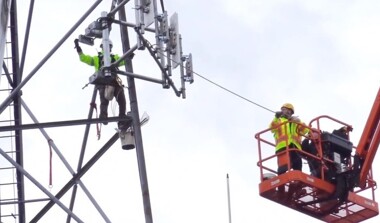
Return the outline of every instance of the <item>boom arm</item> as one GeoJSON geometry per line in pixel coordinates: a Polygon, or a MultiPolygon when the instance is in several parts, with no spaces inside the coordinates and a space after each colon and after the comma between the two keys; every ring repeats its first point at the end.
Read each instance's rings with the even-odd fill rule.
{"type": "Polygon", "coordinates": [[[359,142],[356,151],[356,155],[358,156],[360,164],[359,186],[363,189],[366,185],[367,176],[370,170],[380,142],[380,87],[377,94],[377,95],[365,126],[359,142]]]}

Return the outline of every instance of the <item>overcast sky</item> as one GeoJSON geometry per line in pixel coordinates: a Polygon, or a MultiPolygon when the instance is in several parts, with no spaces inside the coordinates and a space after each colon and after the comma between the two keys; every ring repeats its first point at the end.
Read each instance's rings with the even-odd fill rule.
{"type": "MultiPolygon", "coordinates": [[[[195,82],[186,86],[187,99],[183,99],[176,96],[171,89],[163,89],[161,85],[136,79],[137,94],[140,117],[145,110],[150,117],[150,122],[142,127],[142,133],[153,220],[157,223],[193,223],[228,222],[226,173],[230,176],[232,223],[275,221],[300,222],[316,223],[320,221],[260,197],[258,187],[259,183],[258,150],[254,134],[267,128],[274,115],[270,110],[277,111],[283,103],[288,102],[295,106],[295,114],[307,123],[316,116],[327,115],[352,125],[354,129],[350,138],[356,146],[379,88],[380,78],[380,2],[375,0],[361,1],[242,0],[238,1],[217,0],[203,1],[165,0],[164,5],[170,16],[177,11],[184,54],[192,53],[194,62],[195,82]],[[249,100],[245,100],[218,87],[201,77],[206,78],[249,100]]],[[[23,88],[23,99],[40,122],[58,121],[87,118],[93,86],[82,89],[94,69],[80,62],[74,47],[74,39],[93,21],[99,18],[102,11],[110,11],[110,1],[104,1],[63,44],[23,88]]],[[[112,222],[145,222],[136,154],[136,150],[125,151],[121,149],[120,142],[116,142],[112,147],[81,179],[112,222]]],[[[52,1],[42,0],[35,2],[32,24],[24,72],[26,77],[90,7],[94,1],[52,1]]],[[[26,130],[24,134],[24,168],[48,189],[49,183],[49,145],[38,130],[26,130]]],[[[85,126],[45,129],[71,166],[76,170],[85,126]]],[[[91,129],[85,156],[85,162],[93,156],[115,132],[115,122],[102,127],[101,139],[97,141],[95,125],[91,129]]],[[[133,63],[134,73],[160,78],[161,74],[147,51],[137,51],[133,63]]],[[[85,222],[103,222],[101,218],[79,187],[74,212],[85,222]]],[[[53,160],[53,186],[49,191],[55,195],[71,178],[70,173],[54,153],[53,160]]],[[[22,46],[29,1],[18,1],[20,47],[22,46]]],[[[56,205],[42,218],[41,222],[65,222],[65,213],[56,205]]],[[[115,25],[110,36],[114,44],[113,53],[122,54],[119,28],[115,25]]],[[[45,197],[40,190],[26,180],[26,199],[45,197]]],[[[32,218],[44,205],[40,203],[27,204],[27,220],[32,218]]],[[[96,55],[101,40],[97,40],[94,47],[82,45],[83,52],[96,55]]],[[[126,7],[128,21],[134,23],[134,4],[132,0],[126,7]]],[[[117,103],[113,100],[109,107],[109,115],[118,115],[117,103]]],[[[378,181],[379,155],[374,160],[374,178],[378,181]]],[[[179,89],[179,74],[177,69],[172,78],[179,89]]],[[[131,46],[136,43],[134,31],[130,29],[131,46]]],[[[72,193],[67,193],[62,200],[67,206],[72,193]]],[[[327,125],[325,131],[331,131],[340,125],[327,125]]],[[[24,112],[24,123],[31,123],[30,117],[24,112]]],[[[147,33],[146,37],[154,44],[154,35],[147,33]]],[[[365,222],[372,223],[380,221],[378,216],[365,222]]],[[[302,167],[306,173],[309,169],[305,163],[302,167]]]]}

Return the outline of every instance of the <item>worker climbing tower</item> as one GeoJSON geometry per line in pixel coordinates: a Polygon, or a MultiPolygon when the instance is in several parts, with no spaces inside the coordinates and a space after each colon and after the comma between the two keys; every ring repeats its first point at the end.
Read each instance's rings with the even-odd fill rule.
{"type": "MultiPolygon", "coordinates": [[[[149,223],[153,222],[148,183],[141,130],[141,126],[148,120],[147,116],[140,117],[135,80],[141,80],[161,85],[163,89],[171,89],[177,97],[186,99],[186,83],[193,83],[192,55],[183,53],[181,35],[179,31],[178,13],[169,14],[164,8],[163,1],[151,0],[118,0],[106,1],[107,8],[102,8],[101,0],[94,1],[83,14],[41,60],[30,70],[25,69],[25,64],[31,58],[27,48],[35,44],[28,38],[33,32],[34,1],[30,2],[28,10],[18,10],[26,5],[18,6],[16,0],[0,0],[1,9],[0,57],[2,64],[2,71],[0,81],[0,222],[47,222],[44,218],[47,213],[55,208],[65,213],[67,223],[73,220],[77,222],[90,222],[83,218],[76,204],[78,193],[83,193],[99,213],[99,222],[112,222],[111,217],[101,207],[82,178],[103,156],[115,144],[118,149],[130,150],[134,148],[136,152],[145,222],[149,223]],[[122,54],[119,60],[111,61],[104,57],[104,66],[100,73],[88,75],[89,85],[93,90],[89,111],[77,119],[37,117],[33,111],[33,104],[26,100],[27,96],[22,90],[25,86],[42,85],[47,84],[32,80],[45,72],[44,65],[49,61],[54,59],[54,55],[61,53],[60,48],[67,42],[73,45],[73,40],[77,38],[82,44],[93,46],[95,42],[101,42],[104,46],[105,55],[109,55],[110,34],[120,31],[118,39],[113,36],[112,43],[120,43],[122,54]],[[96,116],[96,81],[107,76],[116,71],[125,84],[129,105],[127,117],[111,116],[103,120],[96,116]],[[74,134],[83,137],[78,160],[73,161],[66,157],[59,144],[55,142],[54,135],[48,131],[63,128],[68,132],[79,131],[74,134]],[[41,150],[33,143],[25,143],[24,133],[34,138],[38,136],[46,141],[50,151],[49,186],[45,185],[36,175],[38,171],[33,168],[33,164],[37,162],[41,150]],[[110,123],[109,127],[113,123],[124,121],[128,125],[123,129],[119,129],[103,144],[96,144],[99,148],[91,148],[93,155],[86,159],[85,154],[91,129],[98,129],[105,120],[110,123]],[[53,174],[52,155],[58,157],[70,177],[54,193],[51,189],[53,174]],[[134,58],[142,55],[147,55],[150,59],[143,62],[145,66],[157,67],[157,72],[149,75],[135,73],[133,68],[134,58]],[[19,33],[20,11],[27,12],[24,30],[19,33]],[[29,190],[26,185],[39,191],[42,196],[38,197],[29,196],[29,190]],[[132,22],[127,21],[127,8],[136,20],[132,22]],[[25,156],[24,150],[35,152],[33,157],[25,156]],[[121,61],[125,61],[125,66],[115,69],[121,61]],[[97,18],[87,24],[91,16],[97,18]],[[85,23],[87,28],[83,29],[78,28],[85,23]],[[84,126],[84,130],[79,130],[78,126],[84,126]],[[122,149],[119,143],[115,143],[121,140],[122,149]],[[77,166],[72,165],[77,161],[77,166]]],[[[61,110],[70,112],[63,102],[61,110]]],[[[66,92],[54,92],[53,94],[63,94],[66,92]]],[[[66,219],[55,219],[58,223],[66,219]]],[[[77,1],[71,1],[74,8],[77,1]]],[[[50,92],[43,95],[49,97],[50,92]]],[[[89,185],[93,188],[98,185],[89,185]]]]}

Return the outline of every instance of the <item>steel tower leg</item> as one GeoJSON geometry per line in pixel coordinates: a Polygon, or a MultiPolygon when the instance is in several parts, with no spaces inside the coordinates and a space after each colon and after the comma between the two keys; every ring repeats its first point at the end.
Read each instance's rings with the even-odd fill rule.
{"type": "MultiPolygon", "coordinates": [[[[144,154],[143,146],[141,129],[140,125],[137,98],[135,82],[133,77],[128,76],[127,79],[129,94],[130,103],[133,122],[133,127],[135,135],[135,141],[139,172],[140,177],[140,181],[143,199],[145,218],[146,223],[153,223],[153,222],[148,184],[146,169],[144,154]]],[[[120,29],[121,33],[121,37],[123,48],[123,52],[127,52],[131,48],[130,45],[128,33],[128,30],[126,26],[121,26],[120,29]]],[[[127,22],[125,8],[123,5],[119,11],[119,20],[127,22]]],[[[133,73],[133,68],[132,63],[130,58],[127,58],[125,67],[127,72],[133,73]]],[[[119,5],[123,0],[118,0],[119,5]]]]}

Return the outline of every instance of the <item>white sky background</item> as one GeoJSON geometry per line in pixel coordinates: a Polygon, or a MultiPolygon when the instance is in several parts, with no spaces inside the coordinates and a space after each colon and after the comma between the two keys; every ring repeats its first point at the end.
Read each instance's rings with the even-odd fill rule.
{"type": "MultiPolygon", "coordinates": [[[[293,103],[296,114],[306,123],[320,115],[328,115],[350,124],[355,128],[350,137],[357,144],[379,87],[380,79],[380,14],[380,1],[282,1],[278,0],[202,1],[165,0],[165,7],[169,15],[178,12],[184,54],[192,53],[195,72],[256,103],[275,111],[285,102],[293,103]]],[[[273,117],[272,113],[225,91],[195,75],[195,82],[191,85],[187,84],[187,99],[177,98],[171,89],[163,89],[160,85],[136,79],[140,116],[146,111],[151,119],[142,129],[145,156],[153,218],[155,223],[228,222],[226,175],[229,172],[232,212],[232,222],[246,223],[283,220],[285,215],[289,222],[321,222],[260,197],[258,189],[259,177],[257,144],[254,134],[267,128],[273,117]]],[[[40,122],[87,118],[93,85],[82,90],[94,68],[80,63],[72,41],[93,21],[100,17],[100,12],[110,10],[110,1],[104,1],[34,76],[23,89],[23,99],[40,122]]],[[[127,152],[121,149],[119,141],[98,161],[82,180],[112,222],[145,222],[135,149],[127,152]]],[[[28,75],[31,71],[95,1],[45,1],[35,2],[28,52],[23,77],[28,75]]],[[[28,130],[24,132],[25,169],[48,188],[49,146],[38,130],[28,130]]],[[[85,126],[45,129],[72,167],[76,170],[85,126]]],[[[133,61],[134,73],[160,78],[160,74],[155,63],[146,51],[138,51],[133,61]]],[[[84,222],[102,222],[102,219],[79,188],[74,211],[84,222]]],[[[97,141],[95,125],[91,130],[86,154],[85,163],[115,132],[116,123],[103,126],[101,140],[97,141]]],[[[70,174],[54,153],[52,194],[56,194],[70,178],[70,174]]],[[[23,42],[25,19],[29,1],[18,1],[19,15],[20,50],[23,42]]],[[[65,222],[65,213],[56,205],[42,218],[41,222],[65,222]]],[[[122,54],[119,30],[115,24],[111,36],[114,45],[113,52],[122,54]]],[[[27,199],[44,197],[40,191],[28,183],[26,190],[27,199]]],[[[44,205],[33,203],[27,205],[27,220],[35,215],[44,205]]],[[[81,45],[85,53],[95,54],[101,41],[97,40],[95,47],[81,45]]],[[[129,22],[134,22],[133,2],[126,5],[129,22]]],[[[114,100],[109,107],[109,114],[118,114],[117,104],[114,100]]],[[[375,180],[378,180],[379,156],[374,159],[375,180]]],[[[131,46],[136,43],[134,31],[130,29],[131,46]]],[[[68,207],[71,191],[62,200],[68,207]]],[[[172,77],[179,89],[179,73],[172,77]]],[[[379,216],[365,222],[379,222],[379,216]]],[[[328,132],[340,126],[328,126],[328,132]]],[[[31,122],[26,113],[24,123],[31,122]]],[[[304,164],[304,170],[308,172],[308,166],[304,164]]],[[[147,34],[153,44],[152,35],[147,34]]]]}

